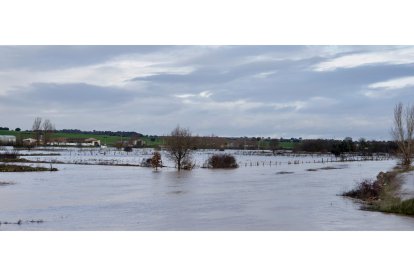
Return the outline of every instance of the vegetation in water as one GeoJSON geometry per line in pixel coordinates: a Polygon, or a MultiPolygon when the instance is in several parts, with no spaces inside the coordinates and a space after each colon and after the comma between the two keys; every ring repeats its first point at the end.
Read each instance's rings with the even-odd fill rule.
{"type": "Polygon", "coordinates": [[[229,154],[215,154],[211,156],[210,156],[208,160],[208,168],[214,168],[212,169],[221,168],[229,169],[238,168],[238,165],[236,159],[233,155],[229,154]]]}
{"type": "Polygon", "coordinates": [[[20,165],[2,164],[0,164],[0,172],[29,172],[48,171],[56,171],[59,169],[55,168],[35,167],[20,165]]]}

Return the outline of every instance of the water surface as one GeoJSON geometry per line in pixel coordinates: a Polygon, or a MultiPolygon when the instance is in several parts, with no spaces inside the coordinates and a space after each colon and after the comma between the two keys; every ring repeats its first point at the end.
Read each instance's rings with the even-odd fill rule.
{"type": "MultiPolygon", "coordinates": [[[[414,218],[360,210],[360,205],[352,200],[337,195],[353,187],[358,180],[375,177],[380,171],[385,171],[396,165],[394,160],[334,163],[312,163],[326,157],[311,156],[307,157],[265,156],[236,153],[241,166],[237,170],[215,170],[198,168],[191,171],[178,172],[171,168],[164,168],[156,173],[151,168],[110,166],[61,164],[56,166],[59,172],[8,173],[0,173],[0,181],[13,182],[13,185],[0,185],[0,221],[16,222],[22,220],[22,225],[1,225],[0,230],[410,230],[414,229],[414,218]],[[29,223],[30,220],[43,220],[43,223],[29,223]],[[335,167],[336,169],[320,169],[328,166],[335,167]],[[293,160],[300,160],[299,164],[294,165],[293,160]]],[[[78,159],[87,160],[109,158],[128,163],[139,163],[144,157],[149,156],[150,152],[138,151],[132,154],[114,154],[110,157],[99,154],[99,158],[89,153],[77,154],[67,152],[60,156],[31,158],[69,160],[78,159]]],[[[200,152],[195,155],[198,164],[202,164],[211,152],[200,152]]]]}

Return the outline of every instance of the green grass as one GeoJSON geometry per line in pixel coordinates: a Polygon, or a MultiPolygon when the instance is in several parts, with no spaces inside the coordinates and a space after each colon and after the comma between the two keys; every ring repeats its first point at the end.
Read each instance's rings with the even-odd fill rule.
{"type": "MultiPolygon", "coordinates": [[[[52,135],[52,138],[94,138],[100,140],[102,144],[106,144],[110,146],[114,145],[118,142],[127,141],[131,138],[129,137],[114,136],[104,135],[86,134],[70,133],[65,133],[57,132],[52,135]]],[[[10,131],[0,130],[0,135],[13,135],[19,138],[24,139],[33,137],[32,132],[22,132],[10,131]]],[[[146,142],[146,146],[153,147],[159,146],[162,141],[160,138],[155,138],[153,142],[149,137],[143,137],[139,138],[146,142]]]]}
{"type": "Polygon", "coordinates": [[[386,206],[381,206],[381,208],[378,208],[379,211],[391,213],[401,214],[405,215],[414,216],[414,199],[409,199],[407,200],[401,201],[397,201],[392,204],[390,204],[386,206]]]}
{"type": "MultiPolygon", "coordinates": [[[[296,143],[291,141],[288,141],[284,142],[279,142],[278,147],[281,149],[286,150],[290,150],[294,148],[295,144],[296,143]]],[[[269,149],[270,147],[270,142],[268,141],[263,140],[258,142],[259,148],[264,149],[269,149]]]]}
{"type": "MultiPolygon", "coordinates": [[[[52,138],[94,138],[100,140],[102,144],[106,144],[109,146],[113,146],[117,143],[121,141],[126,141],[130,139],[129,137],[114,136],[104,135],[86,134],[70,133],[64,133],[59,132],[52,134],[52,138]]],[[[28,131],[29,132],[21,131],[22,132],[0,130],[0,135],[13,135],[20,139],[33,138],[32,132],[28,131]]],[[[159,138],[153,138],[151,142],[151,137],[141,137],[140,139],[144,140],[147,147],[157,147],[163,144],[163,139],[159,138]]],[[[288,141],[286,142],[280,142],[279,145],[280,149],[289,150],[293,149],[295,142],[288,141]]],[[[259,141],[259,147],[263,149],[269,149],[269,141],[259,141]]]]}
{"type": "Polygon", "coordinates": [[[124,141],[129,139],[128,137],[114,136],[98,135],[90,134],[70,133],[61,133],[57,132],[59,133],[54,133],[51,138],[83,138],[81,139],[93,138],[97,139],[101,141],[101,144],[113,145],[117,143],[117,142],[124,141]]]}
{"type": "Polygon", "coordinates": [[[157,147],[163,144],[164,143],[163,139],[159,138],[154,138],[154,141],[151,141],[150,137],[141,137],[141,139],[145,141],[146,145],[146,146],[151,147],[157,147]]]}
{"type": "Polygon", "coordinates": [[[279,144],[282,149],[290,150],[294,148],[295,143],[290,141],[286,142],[280,142],[279,144]]]}
{"type": "Polygon", "coordinates": [[[12,131],[0,130],[0,135],[12,135],[17,137],[18,138],[22,137],[20,138],[24,139],[33,137],[31,132],[26,132],[22,131],[20,132],[12,131]]]}

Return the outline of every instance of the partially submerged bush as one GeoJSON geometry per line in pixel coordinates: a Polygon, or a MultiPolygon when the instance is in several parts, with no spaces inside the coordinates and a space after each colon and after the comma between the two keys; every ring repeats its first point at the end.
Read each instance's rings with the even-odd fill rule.
{"type": "Polygon", "coordinates": [[[152,166],[151,164],[151,160],[153,159],[149,158],[143,158],[140,164],[140,166],[145,167],[150,167],[152,166]]]}
{"type": "Polygon", "coordinates": [[[378,200],[380,196],[383,186],[379,180],[366,179],[361,182],[361,184],[360,182],[356,188],[350,191],[343,193],[343,196],[348,196],[353,198],[360,199],[366,201],[378,200]]]}
{"type": "Polygon", "coordinates": [[[181,169],[186,170],[191,170],[195,167],[195,163],[193,161],[190,157],[188,157],[184,159],[181,164],[181,169]]]}
{"type": "Polygon", "coordinates": [[[132,146],[127,146],[122,149],[126,152],[132,152],[133,150],[132,146]]]}
{"type": "Polygon", "coordinates": [[[378,174],[375,180],[370,179],[366,179],[359,183],[357,187],[351,191],[345,192],[341,195],[347,196],[369,202],[378,201],[382,200],[386,195],[393,197],[393,191],[398,188],[398,181],[395,179],[398,173],[399,172],[395,170],[388,173],[381,172],[378,174]]]}
{"type": "Polygon", "coordinates": [[[238,165],[236,159],[233,155],[229,154],[213,154],[208,160],[208,167],[211,168],[238,168],[238,165]]]}

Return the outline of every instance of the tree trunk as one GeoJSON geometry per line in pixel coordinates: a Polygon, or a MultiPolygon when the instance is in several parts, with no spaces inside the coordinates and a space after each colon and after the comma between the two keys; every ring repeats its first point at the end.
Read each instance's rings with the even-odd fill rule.
{"type": "Polygon", "coordinates": [[[181,158],[180,156],[177,160],[177,170],[180,171],[181,169],[181,158]]]}

